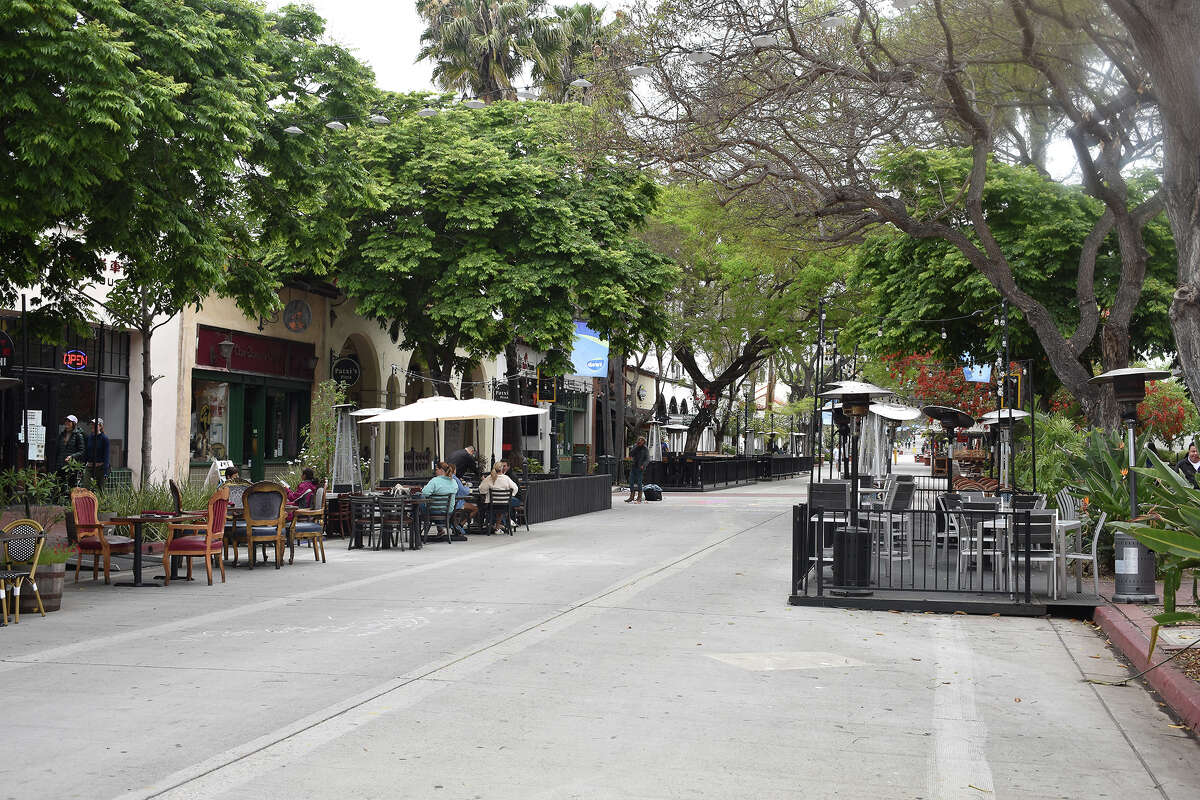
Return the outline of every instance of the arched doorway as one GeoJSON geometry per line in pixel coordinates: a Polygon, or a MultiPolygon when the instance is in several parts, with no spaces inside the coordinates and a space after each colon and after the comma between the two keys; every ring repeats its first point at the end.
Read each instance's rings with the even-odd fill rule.
{"type": "MultiPolygon", "coordinates": [[[[431,472],[433,459],[436,448],[436,422],[405,422],[403,426],[404,451],[403,458],[405,475],[425,475],[431,472]]],[[[425,397],[434,396],[433,388],[427,377],[428,371],[418,354],[413,353],[405,377],[404,404],[409,405],[425,397]]]]}

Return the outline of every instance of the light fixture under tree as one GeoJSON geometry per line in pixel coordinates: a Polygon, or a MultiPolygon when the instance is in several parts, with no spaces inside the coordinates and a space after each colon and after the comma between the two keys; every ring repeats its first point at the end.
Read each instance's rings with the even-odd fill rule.
{"type": "Polygon", "coordinates": [[[696,64],[703,64],[711,61],[717,58],[716,54],[706,51],[698,50],[688,52],[684,57],[690,62],[696,64]]]}
{"type": "Polygon", "coordinates": [[[591,87],[595,84],[583,77],[579,77],[569,83],[571,87],[586,89],[591,87]]]}
{"type": "Polygon", "coordinates": [[[283,129],[283,133],[292,136],[297,136],[303,134],[303,130],[297,126],[292,125],[283,129]]]}
{"type": "MultiPolygon", "coordinates": [[[[1145,383],[1171,377],[1170,371],[1138,368],[1122,368],[1108,371],[1089,380],[1090,384],[1100,386],[1110,385],[1126,426],[1127,478],[1130,497],[1130,519],[1135,519],[1138,515],[1135,443],[1138,418],[1137,407],[1146,395],[1145,383]]],[[[1136,603],[1157,603],[1155,556],[1153,552],[1127,533],[1117,531],[1114,535],[1115,573],[1115,592],[1112,598],[1113,602],[1136,603]]]]}
{"type": "Polygon", "coordinates": [[[438,109],[431,107],[426,107],[417,112],[417,116],[422,117],[430,117],[434,116],[438,114],[438,109]]]}
{"type": "Polygon", "coordinates": [[[374,125],[387,125],[391,124],[391,120],[387,117],[381,114],[373,114],[368,117],[368,122],[374,125]]]}
{"type": "Polygon", "coordinates": [[[347,129],[347,126],[343,123],[337,120],[333,120],[325,123],[325,128],[335,131],[343,131],[347,129]]]}

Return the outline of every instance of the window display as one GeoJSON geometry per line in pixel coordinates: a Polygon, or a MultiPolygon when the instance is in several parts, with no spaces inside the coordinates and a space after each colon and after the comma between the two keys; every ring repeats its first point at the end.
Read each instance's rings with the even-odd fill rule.
{"type": "Polygon", "coordinates": [[[193,460],[205,461],[227,458],[228,448],[229,383],[196,380],[193,384],[193,407],[191,417],[191,456],[193,460]]]}

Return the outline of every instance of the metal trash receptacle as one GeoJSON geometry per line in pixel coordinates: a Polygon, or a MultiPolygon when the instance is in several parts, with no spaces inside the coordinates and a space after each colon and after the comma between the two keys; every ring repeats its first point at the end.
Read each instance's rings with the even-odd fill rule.
{"type": "Polygon", "coordinates": [[[870,532],[867,527],[847,525],[836,530],[833,536],[833,585],[829,590],[831,594],[846,596],[867,596],[872,594],[871,583],[871,566],[870,559],[871,547],[870,532]]]}

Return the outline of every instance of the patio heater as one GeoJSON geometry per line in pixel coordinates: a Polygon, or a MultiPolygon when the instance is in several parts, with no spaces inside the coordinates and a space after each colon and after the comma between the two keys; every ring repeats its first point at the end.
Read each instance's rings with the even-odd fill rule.
{"type": "Polygon", "coordinates": [[[858,440],[860,435],[862,422],[869,412],[872,398],[881,397],[893,394],[893,392],[869,383],[853,381],[844,381],[833,388],[821,393],[822,397],[839,400],[842,405],[833,414],[835,423],[839,421],[839,416],[844,419],[846,430],[849,435],[850,459],[851,499],[852,507],[857,510],[858,484],[858,440]]]}
{"type": "Polygon", "coordinates": [[[887,468],[887,474],[892,474],[892,455],[895,445],[896,432],[900,423],[913,420],[921,416],[921,412],[917,410],[904,405],[888,403],[872,403],[869,411],[883,418],[888,426],[888,433],[887,450],[885,457],[887,468]]]}
{"type": "Polygon", "coordinates": [[[998,411],[989,411],[980,418],[984,425],[996,425],[997,443],[1000,453],[998,475],[999,485],[1006,486],[1014,493],[1017,489],[1015,478],[1015,426],[1020,420],[1031,417],[1030,413],[1019,409],[1005,408],[998,411]]]}
{"type": "Polygon", "coordinates": [[[835,422],[842,416],[850,433],[850,507],[845,526],[840,529],[834,539],[834,581],[837,586],[831,593],[849,596],[864,596],[872,594],[870,587],[871,557],[871,535],[869,529],[858,525],[859,467],[858,444],[862,422],[869,412],[872,398],[889,395],[893,392],[866,382],[844,381],[820,394],[823,397],[840,401],[840,407],[833,412],[835,422]]]}
{"type": "MultiPolygon", "coordinates": [[[[1128,462],[1127,478],[1130,496],[1130,519],[1136,518],[1138,514],[1135,443],[1135,428],[1138,420],[1136,407],[1145,398],[1145,383],[1170,377],[1170,371],[1135,368],[1124,368],[1109,371],[1090,379],[1089,383],[1100,386],[1111,384],[1115,399],[1121,410],[1121,416],[1126,428],[1126,447],[1128,462]]],[[[1114,537],[1116,584],[1113,601],[1128,603],[1154,603],[1158,601],[1155,583],[1155,558],[1153,552],[1125,532],[1115,532],[1114,537]]]]}
{"type": "Polygon", "coordinates": [[[953,473],[954,469],[953,454],[953,447],[957,429],[971,427],[974,423],[973,417],[959,409],[951,407],[935,405],[928,405],[921,408],[921,412],[931,419],[940,423],[947,434],[947,492],[953,492],[953,473]]]}

